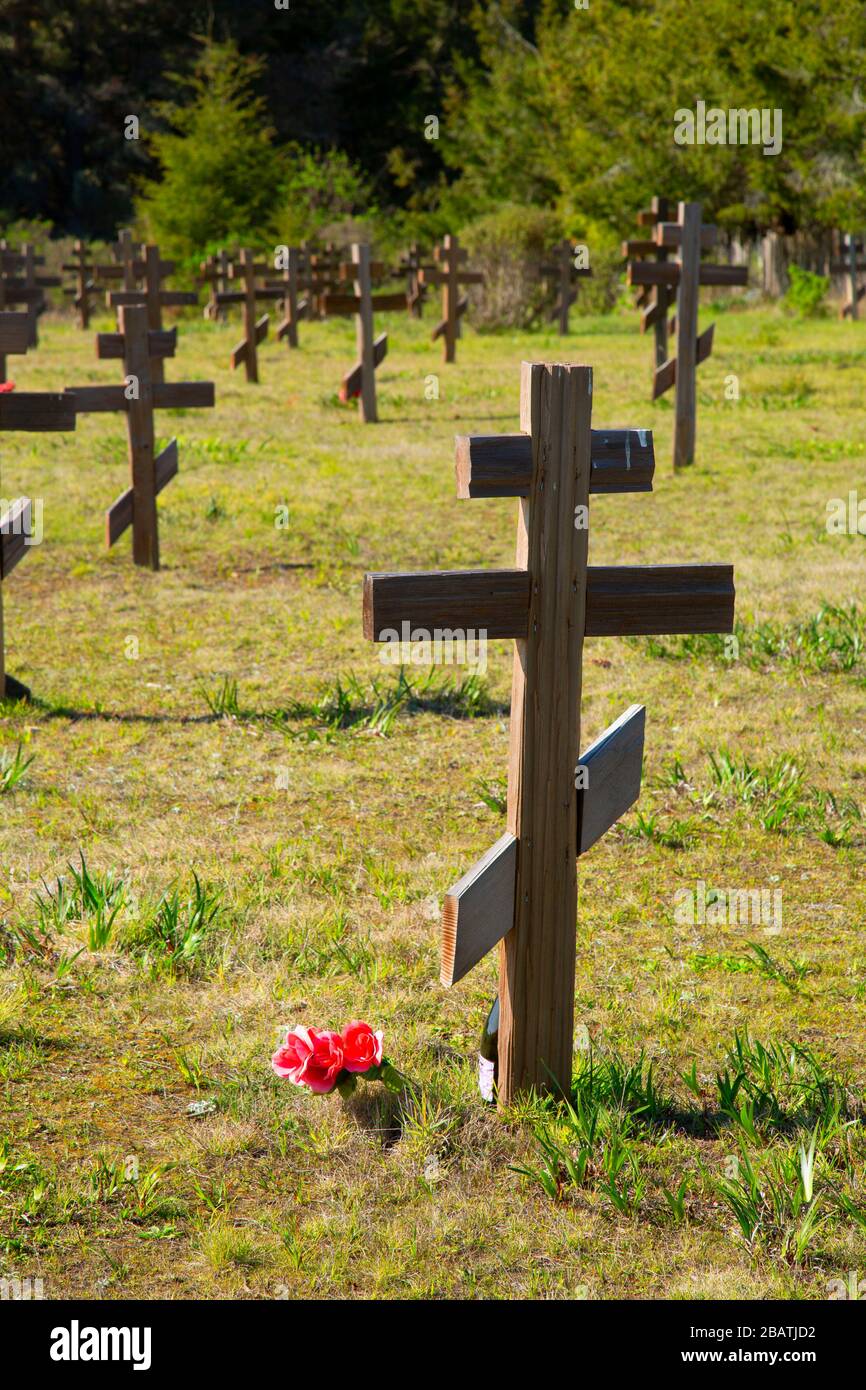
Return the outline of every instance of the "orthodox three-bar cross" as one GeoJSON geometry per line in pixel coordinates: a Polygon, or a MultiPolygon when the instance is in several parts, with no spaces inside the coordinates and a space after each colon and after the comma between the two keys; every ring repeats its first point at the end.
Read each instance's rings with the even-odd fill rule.
{"type": "Polygon", "coordinates": [[[199,273],[199,283],[209,285],[210,297],[204,307],[203,316],[206,320],[223,322],[226,317],[225,311],[217,302],[216,294],[229,291],[229,285],[231,258],[228,252],[224,247],[200,262],[199,273]]]}
{"type": "Polygon", "coordinates": [[[555,302],[549,316],[551,321],[557,322],[560,335],[567,335],[569,330],[569,310],[577,298],[577,288],[573,286],[573,279],[591,276],[592,272],[589,266],[579,266],[575,264],[575,248],[570,240],[565,239],[553,248],[552,262],[540,266],[542,276],[553,279],[556,286],[555,302]]]}
{"type": "Polygon", "coordinates": [[[689,465],[694,461],[696,426],[696,367],[712,353],[714,325],[697,335],[699,285],[744,286],[749,282],[746,266],[701,264],[701,251],[717,244],[717,227],[702,224],[700,204],[680,202],[678,222],[659,222],[655,229],[655,241],[660,248],[677,249],[677,259],[667,263],[630,262],[628,270],[629,284],[676,287],[677,309],[675,320],[677,344],[676,356],[655,367],[653,400],[675,385],[675,411],[673,462],[675,468],[689,465]]]}
{"type": "MultiPolygon", "coordinates": [[[[158,246],[154,244],[144,246],[144,255],[142,261],[132,261],[132,273],[141,276],[142,283],[141,288],[109,291],[106,298],[109,306],[117,308],[123,307],[146,306],[148,326],[153,333],[163,332],[162,309],[168,307],[180,307],[198,304],[198,293],[194,291],[179,291],[163,289],[161,281],[174,273],[176,263],[161,258],[158,246]]],[[[164,379],[163,358],[157,357],[151,363],[152,383],[162,383],[164,379]]]]}
{"type": "Polygon", "coordinates": [[[178,446],[175,438],[156,456],[154,410],[214,406],[215,399],[213,382],[169,383],[154,379],[154,365],[175,354],[177,330],[154,330],[148,327],[148,308],[143,305],[132,305],[119,308],[119,332],[97,334],[97,356],[103,359],[123,359],[125,378],[124,385],[94,385],[66,388],[76,413],[125,411],[127,421],[131,483],[106,512],[106,545],[110,548],[128,528],[132,528],[133,560],[138,565],[159,570],[159,547],[156,496],[178,472],[178,446]]]}
{"type": "Polygon", "coordinates": [[[442,285],[442,318],[431,334],[431,340],[435,342],[441,336],[444,341],[444,362],[449,363],[456,361],[456,344],[459,333],[460,320],[468,307],[468,298],[460,294],[460,286],[483,283],[484,277],[481,273],[461,269],[468,257],[468,252],[460,247],[457,236],[446,235],[442,245],[434,248],[434,258],[438,268],[431,270],[421,266],[418,274],[421,285],[442,285]]]}
{"type": "Polygon", "coordinates": [[[79,326],[86,330],[89,326],[91,309],[90,298],[99,288],[97,279],[122,279],[124,274],[123,267],[115,263],[98,264],[88,261],[87,247],[83,241],[76,239],[73,249],[74,261],[63,263],[62,271],[74,274],[75,279],[73,285],[64,289],[64,294],[72,298],[73,304],[78,313],[79,326]]]}
{"type": "MultiPolygon", "coordinates": [[[[3,610],[3,586],[19,562],[25,557],[28,547],[35,543],[32,524],[32,506],[29,497],[19,497],[5,507],[0,518],[0,698],[21,700],[30,698],[30,689],[6,673],[3,610]]],[[[0,394],[0,431],[19,431],[38,432],[74,430],[76,421],[73,403],[64,393],[18,392],[0,394]]]]}
{"type": "Polygon", "coordinates": [[[283,316],[275,331],[278,341],[285,340],[289,349],[299,347],[298,326],[300,319],[306,317],[309,305],[307,298],[298,298],[300,279],[301,255],[298,247],[286,247],[286,257],[281,278],[268,279],[265,284],[270,288],[282,288],[283,294],[281,309],[283,316]]]}
{"type": "Polygon", "coordinates": [[[405,274],[407,279],[407,305],[411,316],[420,319],[423,315],[423,307],[426,297],[426,288],[420,276],[422,270],[431,272],[436,270],[436,266],[426,263],[417,243],[413,242],[406,253],[401,257],[398,268],[400,272],[405,274]]]}
{"type": "Polygon", "coordinates": [[[499,1097],[504,1104],[526,1088],[569,1090],[572,1070],[578,854],[602,834],[635,799],[639,785],[644,711],[632,707],[588,752],[583,770],[579,760],[582,656],[584,637],[731,631],[734,607],[733,569],[728,564],[593,568],[587,566],[589,493],[651,491],[654,448],[648,431],[591,429],[592,371],[583,365],[522,364],[519,435],[457,439],[458,496],[520,497],[516,565],[514,570],[365,575],[364,633],[375,642],[414,628],[428,637],[442,631],[515,639],[511,708],[507,833],[447,895],[443,914],[442,980],[451,985],[500,941],[499,1097]]]}
{"type": "Polygon", "coordinates": [[[374,337],[373,313],[377,311],[405,310],[407,301],[405,291],[373,295],[373,281],[386,278],[388,273],[383,264],[371,261],[369,244],[352,245],[352,261],[340,264],[340,280],[353,280],[353,293],[328,292],[324,297],[323,309],[326,316],[355,315],[358,361],[342,379],[339,394],[343,402],[358,396],[362,421],[368,423],[377,421],[375,369],[386,357],[388,345],[387,332],[374,337]]]}
{"type": "Polygon", "coordinates": [[[850,317],[856,321],[859,316],[859,302],[866,294],[866,285],[858,288],[858,273],[866,268],[866,260],[860,258],[864,249],[863,240],[850,233],[843,237],[843,259],[839,261],[831,261],[830,270],[832,274],[845,274],[848,285],[848,299],[841,304],[839,313],[841,318],[850,317]]]}
{"type": "MultiPolygon", "coordinates": [[[[661,367],[668,358],[668,313],[674,293],[673,288],[665,284],[652,286],[644,285],[638,286],[637,306],[642,309],[640,328],[641,333],[645,333],[651,326],[654,330],[655,352],[655,367],[661,367]]],[[[653,228],[652,238],[630,239],[622,243],[622,256],[628,260],[651,258],[661,264],[669,259],[668,249],[655,241],[655,228],[658,223],[670,220],[675,210],[674,206],[666,197],[653,196],[650,207],[639,212],[637,217],[638,225],[653,228]]]]}
{"type": "Polygon", "coordinates": [[[256,263],[253,251],[248,248],[240,249],[238,260],[229,267],[229,277],[231,281],[241,283],[241,289],[216,293],[215,300],[218,306],[241,304],[243,314],[244,338],[232,351],[230,361],[233,370],[244,364],[247,382],[259,383],[257,346],[267,338],[269,315],[265,314],[256,320],[256,300],[274,301],[282,297],[281,289],[256,286],[256,278],[267,274],[268,268],[265,263],[256,263]]]}
{"type": "Polygon", "coordinates": [[[0,245],[0,309],[15,305],[25,305],[30,327],[30,347],[38,347],[38,317],[45,311],[47,304],[44,292],[45,288],[61,286],[60,277],[39,272],[36,268],[45,264],[45,256],[37,256],[31,243],[23,244],[20,251],[9,249],[4,240],[0,245]]]}

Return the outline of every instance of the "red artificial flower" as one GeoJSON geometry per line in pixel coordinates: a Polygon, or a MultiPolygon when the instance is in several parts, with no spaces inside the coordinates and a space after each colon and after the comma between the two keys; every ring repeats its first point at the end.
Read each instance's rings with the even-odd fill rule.
{"type": "Polygon", "coordinates": [[[319,1094],[327,1094],[335,1089],[344,1066],[343,1042],[340,1035],[335,1032],[299,1026],[289,1031],[285,1042],[272,1057],[272,1066],[276,1074],[289,1080],[295,1085],[304,1086],[319,1094]]]}
{"type": "Polygon", "coordinates": [[[343,1029],[342,1040],[345,1069],[351,1073],[363,1073],[381,1064],[383,1055],[383,1032],[374,1032],[366,1022],[353,1021],[343,1029]]]}
{"type": "Polygon", "coordinates": [[[15,390],[15,382],[8,382],[0,383],[0,393],[7,393],[15,390]]]}

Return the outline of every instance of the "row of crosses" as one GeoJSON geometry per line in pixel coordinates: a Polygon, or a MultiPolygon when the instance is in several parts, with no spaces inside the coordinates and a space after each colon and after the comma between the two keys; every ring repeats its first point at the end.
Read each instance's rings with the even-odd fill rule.
{"type": "MultiPolygon", "coordinates": [[[[716,265],[701,262],[701,251],[715,246],[719,235],[716,226],[702,224],[700,203],[679,202],[677,221],[660,221],[655,224],[654,245],[660,250],[677,252],[674,261],[631,258],[628,265],[628,284],[640,287],[663,287],[677,294],[676,316],[668,328],[676,333],[676,355],[654,365],[653,400],[675,386],[673,463],[675,470],[693,463],[695,453],[697,391],[696,386],[696,368],[711,355],[714,325],[698,335],[699,285],[744,286],[749,282],[746,266],[716,265]]],[[[665,300],[658,313],[667,315],[667,305],[665,300]]]]}
{"type": "Polygon", "coordinates": [[[579,758],[583,641],[589,637],[732,631],[735,610],[732,565],[588,566],[589,494],[651,490],[654,460],[650,431],[591,429],[592,371],[586,366],[524,363],[521,371],[520,434],[457,439],[458,495],[519,497],[517,551],[514,569],[410,574],[368,573],[364,582],[363,619],[366,638],[392,641],[396,632],[429,637],[439,631],[514,640],[506,833],[446,895],[442,920],[441,980],[448,986],[457,981],[495,945],[500,943],[499,1101],[505,1106],[527,1089],[569,1091],[572,1072],[577,900],[576,859],[635,801],[640,785],[644,716],[642,707],[631,708],[579,758]]]}

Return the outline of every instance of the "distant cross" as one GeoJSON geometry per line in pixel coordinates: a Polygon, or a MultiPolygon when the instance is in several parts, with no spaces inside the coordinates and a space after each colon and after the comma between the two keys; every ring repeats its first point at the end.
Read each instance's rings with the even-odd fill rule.
{"type": "Polygon", "coordinates": [[[74,306],[78,313],[79,326],[85,330],[89,327],[91,313],[90,296],[98,291],[97,279],[120,279],[124,273],[122,267],[115,264],[99,264],[88,261],[87,247],[83,241],[76,239],[73,249],[75,260],[62,264],[62,270],[75,276],[74,284],[64,289],[64,294],[72,298],[74,306]]]}
{"type": "Polygon", "coordinates": [[[125,378],[124,385],[101,385],[66,388],[76,413],[124,411],[126,415],[131,483],[106,512],[106,544],[109,549],[131,525],[132,529],[133,563],[156,570],[160,567],[156,497],[178,471],[178,446],[175,438],[155,457],[155,410],[206,407],[214,406],[214,385],[208,382],[170,383],[155,379],[154,366],[175,353],[177,330],[152,330],[148,325],[148,309],[143,304],[119,307],[119,332],[97,334],[97,356],[102,359],[123,359],[125,378]]]}
{"type": "Polygon", "coordinates": [[[423,308],[426,297],[426,288],[420,276],[420,270],[435,271],[436,265],[426,264],[417,243],[413,242],[400,260],[399,270],[407,276],[407,303],[411,316],[420,319],[423,315],[423,308]]]}
{"type": "Polygon", "coordinates": [[[701,251],[717,244],[717,227],[702,224],[700,204],[680,202],[678,222],[658,222],[655,231],[655,241],[660,248],[677,249],[678,257],[672,262],[652,264],[644,261],[631,261],[628,268],[629,284],[677,287],[677,309],[675,324],[677,343],[676,356],[656,367],[654,374],[653,399],[676,386],[673,456],[674,469],[686,466],[694,461],[696,426],[696,369],[712,352],[714,324],[699,336],[697,331],[698,317],[699,285],[745,286],[748,282],[748,269],[744,266],[701,264],[701,251]]]}
{"type": "Polygon", "coordinates": [[[275,330],[278,341],[285,341],[290,349],[297,348],[299,344],[298,329],[299,321],[307,315],[309,305],[306,298],[299,299],[301,253],[298,247],[288,247],[286,264],[283,269],[281,278],[266,279],[266,286],[270,288],[282,288],[284,297],[281,302],[282,319],[275,330]]]}
{"type": "Polygon", "coordinates": [[[229,289],[231,258],[227,250],[223,248],[200,263],[199,283],[209,285],[210,297],[204,307],[203,318],[213,321],[225,321],[226,313],[217,301],[217,293],[226,293],[229,289]]]}
{"type": "MultiPolygon", "coordinates": [[[[22,700],[31,698],[29,689],[6,672],[2,594],[5,583],[34,541],[31,499],[19,496],[0,514],[0,698],[22,700]]],[[[0,394],[0,431],[23,431],[34,432],[75,430],[75,412],[71,402],[63,393],[18,392],[0,394]]],[[[26,319],[26,314],[14,316],[26,319]]]]}
{"type": "Polygon", "coordinates": [[[132,230],[126,227],[119,232],[117,241],[111,248],[121,268],[122,284],[122,290],[129,291],[136,289],[140,280],[145,248],[143,243],[134,242],[132,230]]]}
{"type": "Polygon", "coordinates": [[[550,313],[550,320],[557,322],[560,335],[567,335],[569,330],[569,310],[577,298],[577,289],[573,285],[573,279],[592,276],[590,267],[576,266],[575,261],[576,248],[569,239],[564,239],[553,248],[553,262],[541,265],[541,274],[555,279],[556,287],[556,296],[554,305],[550,313]]]}
{"type": "MultiPolygon", "coordinates": [[[[655,348],[655,367],[661,367],[668,358],[668,313],[674,293],[671,287],[665,284],[658,284],[652,287],[645,285],[640,286],[637,303],[642,309],[640,331],[644,334],[651,326],[654,330],[655,348]]],[[[655,241],[654,229],[652,239],[636,239],[624,241],[622,245],[622,256],[630,260],[652,257],[658,263],[667,262],[669,254],[668,249],[655,241]]],[[[650,208],[641,210],[636,218],[639,225],[652,227],[673,217],[674,207],[667,198],[654,196],[650,208]]]]}
{"type": "Polygon", "coordinates": [[[268,268],[264,263],[256,263],[252,249],[244,248],[239,253],[238,260],[230,266],[230,281],[241,282],[241,289],[216,293],[216,301],[219,306],[238,304],[242,306],[244,329],[244,338],[231,352],[230,364],[233,370],[244,364],[247,382],[259,383],[257,346],[267,337],[269,321],[268,313],[256,320],[256,300],[274,301],[281,298],[281,292],[279,288],[257,287],[256,278],[266,275],[268,268]]]}
{"type": "Polygon", "coordinates": [[[447,364],[456,361],[456,345],[460,320],[468,307],[468,299],[460,294],[460,288],[466,285],[483,283],[485,277],[480,273],[460,269],[468,257],[467,251],[460,247],[457,236],[446,235],[442,245],[434,249],[434,257],[439,267],[433,271],[423,268],[418,272],[421,285],[442,285],[442,318],[431,335],[433,342],[442,337],[444,341],[444,359],[447,364]]]}
{"type": "Polygon", "coordinates": [[[528,1088],[569,1092],[572,1072],[577,893],[576,858],[632,804],[639,790],[644,711],[634,706],[591,747],[583,774],[579,758],[583,642],[585,637],[732,631],[734,604],[733,571],[729,565],[587,567],[589,493],[652,490],[653,452],[650,431],[591,429],[592,371],[584,366],[523,363],[521,381],[521,435],[459,438],[457,452],[458,495],[520,497],[516,562],[514,570],[365,575],[364,633],[376,642],[419,631],[428,639],[438,632],[515,639],[511,708],[507,833],[446,896],[442,928],[442,980],[453,984],[500,940],[499,1098],[506,1105],[528,1088]]]}
{"type": "Polygon", "coordinates": [[[352,260],[339,266],[341,280],[353,279],[354,293],[326,293],[322,309],[326,317],[354,314],[355,318],[358,361],[343,378],[339,394],[343,402],[357,396],[360,400],[360,414],[363,422],[369,423],[377,420],[375,369],[386,357],[388,344],[387,333],[374,337],[373,311],[390,311],[407,308],[405,291],[373,295],[372,288],[374,279],[388,278],[384,263],[371,261],[369,245],[355,243],[352,247],[352,260]]]}
{"type": "Polygon", "coordinates": [[[36,268],[45,264],[45,256],[37,256],[31,243],[24,243],[20,251],[14,251],[3,242],[0,246],[0,278],[2,282],[0,293],[0,308],[16,305],[25,305],[30,327],[30,347],[38,347],[38,318],[47,308],[44,289],[61,285],[60,277],[39,272],[36,268]]]}
{"type": "Polygon", "coordinates": [[[850,317],[853,321],[859,318],[859,302],[866,294],[866,285],[858,288],[858,273],[866,267],[866,260],[859,258],[864,249],[862,240],[851,233],[845,235],[843,243],[844,256],[841,261],[831,262],[830,269],[832,274],[845,274],[847,281],[849,298],[840,305],[840,318],[850,317]]]}
{"type": "MultiPolygon", "coordinates": [[[[175,262],[161,259],[158,246],[154,244],[149,244],[144,247],[143,261],[132,261],[132,271],[141,276],[141,288],[107,292],[108,305],[115,308],[141,306],[146,306],[148,327],[154,332],[161,332],[163,328],[162,309],[168,307],[178,307],[198,304],[198,293],[194,291],[175,291],[162,288],[162,281],[174,273],[175,262]]],[[[152,364],[152,381],[159,384],[164,380],[163,358],[155,358],[152,364]]]]}
{"type": "Polygon", "coordinates": [[[7,382],[7,372],[6,355],[26,354],[31,344],[32,327],[30,316],[26,311],[13,311],[0,311],[0,383],[7,382]]]}

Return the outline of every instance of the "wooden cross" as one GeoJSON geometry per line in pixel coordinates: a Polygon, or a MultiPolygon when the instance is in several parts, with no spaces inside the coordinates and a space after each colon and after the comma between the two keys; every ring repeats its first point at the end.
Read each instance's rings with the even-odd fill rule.
{"type": "Polygon", "coordinates": [[[32,329],[30,315],[25,311],[0,311],[0,383],[6,383],[7,377],[6,356],[13,354],[25,354],[30,346],[32,329]]]}
{"type": "Polygon", "coordinates": [[[711,355],[714,324],[701,334],[697,333],[699,285],[745,286],[748,282],[748,269],[743,266],[701,264],[701,250],[714,246],[717,239],[717,227],[702,224],[700,204],[680,202],[678,222],[659,222],[655,230],[655,241],[659,247],[678,250],[678,257],[675,261],[655,264],[639,260],[628,263],[628,280],[631,285],[664,285],[677,288],[677,310],[675,321],[677,342],[676,355],[654,369],[653,400],[672,387],[676,387],[673,463],[675,469],[692,464],[695,452],[696,417],[696,368],[711,355]]]}
{"type": "Polygon", "coordinates": [[[340,280],[354,279],[353,293],[326,293],[323,308],[325,316],[355,315],[358,361],[343,378],[339,394],[341,400],[346,401],[355,396],[360,397],[360,413],[362,421],[368,423],[377,421],[375,369],[385,359],[388,344],[386,332],[374,338],[373,311],[388,311],[407,308],[405,291],[373,295],[372,290],[373,280],[385,278],[388,273],[382,263],[371,261],[369,245],[355,243],[352,247],[352,260],[340,265],[340,280]]]}
{"type": "Polygon", "coordinates": [[[341,257],[338,248],[332,243],[328,243],[323,251],[315,251],[310,243],[305,243],[302,247],[302,258],[300,287],[306,291],[309,299],[309,317],[321,317],[325,315],[325,297],[339,289],[341,257]]]}
{"type": "MultiPolygon", "coordinates": [[[[0,517],[0,698],[20,700],[29,699],[30,690],[6,672],[2,592],[3,585],[32,544],[32,507],[30,498],[20,496],[8,506],[0,517]]],[[[0,394],[0,431],[51,431],[74,430],[76,421],[74,407],[64,393],[12,392],[0,394]]],[[[26,314],[15,315],[26,320],[26,314]]]]}
{"type": "Polygon", "coordinates": [[[155,379],[154,364],[174,355],[178,330],[155,330],[149,327],[147,306],[138,304],[119,307],[119,332],[97,334],[97,356],[102,359],[123,359],[125,376],[124,385],[101,385],[66,388],[77,413],[122,411],[126,413],[131,487],[125,490],[106,512],[106,545],[109,549],[131,525],[134,563],[157,571],[160,567],[156,497],[178,472],[178,446],[175,438],[155,457],[155,409],[214,407],[214,384],[209,382],[169,383],[155,379]]]}
{"type": "Polygon", "coordinates": [[[87,249],[84,242],[76,239],[73,249],[75,260],[62,265],[62,270],[75,276],[74,286],[64,288],[64,294],[72,297],[74,306],[78,312],[79,325],[83,330],[88,328],[91,314],[90,295],[98,290],[97,279],[120,279],[123,275],[123,268],[116,264],[103,264],[89,263],[87,257],[87,249]]]}
{"type": "MultiPolygon", "coordinates": [[[[141,306],[146,306],[148,327],[155,333],[163,332],[162,308],[194,305],[198,303],[198,291],[170,291],[162,288],[162,281],[175,272],[175,262],[161,259],[158,246],[154,244],[144,246],[144,257],[142,261],[134,261],[124,269],[141,276],[142,284],[140,288],[109,291],[107,295],[107,303],[114,308],[141,306]]],[[[151,380],[156,384],[164,381],[163,357],[155,357],[151,365],[151,380]]]]}
{"type": "Polygon", "coordinates": [[[425,262],[417,243],[413,242],[406,253],[401,257],[398,268],[401,273],[405,273],[407,278],[407,303],[410,314],[417,319],[423,318],[423,308],[426,297],[426,288],[420,276],[420,270],[435,271],[436,267],[425,262]]]}
{"type": "MultiPolygon", "coordinates": [[[[661,367],[668,358],[668,313],[674,292],[669,285],[659,284],[652,287],[644,285],[639,287],[637,304],[642,310],[640,328],[642,334],[653,326],[655,343],[655,367],[661,367]]],[[[669,252],[667,248],[657,244],[654,230],[652,239],[635,239],[622,242],[622,256],[630,260],[651,257],[657,262],[662,263],[668,260],[669,252]]],[[[656,227],[657,223],[671,220],[675,210],[673,204],[665,197],[653,196],[650,208],[641,210],[637,216],[638,225],[656,227]]]]}
{"type": "Polygon", "coordinates": [[[117,240],[111,248],[121,268],[122,279],[123,283],[122,287],[126,292],[138,288],[138,282],[141,277],[141,269],[145,248],[143,243],[134,242],[131,228],[120,229],[117,240]]]}
{"type": "Polygon", "coordinates": [[[284,296],[281,305],[283,317],[276,330],[276,334],[279,341],[285,340],[290,349],[299,347],[298,326],[300,319],[307,316],[309,307],[307,298],[298,299],[300,277],[301,251],[295,247],[287,247],[287,262],[283,269],[281,278],[266,279],[266,286],[270,288],[282,288],[284,296]]]}
{"type": "Polygon", "coordinates": [[[449,363],[456,361],[456,346],[459,322],[468,307],[468,299],[460,294],[460,286],[483,283],[484,278],[481,273],[461,270],[460,266],[467,260],[468,252],[460,247],[457,236],[446,235],[442,245],[434,249],[434,258],[438,264],[438,269],[430,270],[422,267],[418,272],[421,285],[442,285],[442,319],[433,331],[430,340],[435,341],[442,336],[444,340],[444,362],[449,363]]]}
{"type": "Polygon", "coordinates": [[[858,258],[863,249],[863,241],[851,234],[846,234],[843,240],[844,260],[830,263],[831,274],[845,274],[848,284],[848,300],[840,306],[840,318],[851,317],[853,321],[859,318],[858,304],[866,293],[866,286],[858,287],[858,272],[866,267],[866,260],[858,258]]]}
{"type": "Polygon", "coordinates": [[[442,980],[450,985],[500,940],[499,1098],[504,1105],[526,1088],[569,1090],[571,1084],[577,890],[576,857],[634,801],[638,787],[644,713],[632,707],[591,749],[587,787],[580,799],[580,710],[583,638],[597,636],[731,631],[735,604],[731,565],[587,567],[589,493],[651,491],[654,463],[650,431],[591,429],[592,370],[582,365],[522,364],[519,435],[457,439],[458,496],[519,496],[516,568],[509,570],[365,575],[364,632],[368,639],[393,641],[395,634],[474,634],[515,639],[511,708],[507,833],[446,896],[442,927],[442,980]]]}
{"type": "Polygon", "coordinates": [[[541,265],[541,274],[547,277],[556,277],[556,299],[550,315],[551,321],[558,321],[559,335],[567,335],[569,330],[569,310],[577,297],[577,289],[572,286],[573,277],[587,277],[593,274],[589,267],[578,267],[574,264],[575,248],[570,240],[566,239],[553,248],[553,263],[541,265]]]}
{"type": "Polygon", "coordinates": [[[200,263],[199,282],[210,286],[210,297],[204,307],[203,318],[213,321],[226,321],[226,312],[217,302],[217,294],[229,291],[231,259],[227,250],[223,248],[200,263]]]}
{"type": "Polygon", "coordinates": [[[45,264],[45,257],[36,255],[32,243],[24,243],[20,251],[13,251],[3,242],[0,246],[0,279],[2,283],[0,290],[0,309],[13,305],[25,305],[30,327],[30,347],[38,347],[38,317],[48,308],[43,289],[60,286],[60,277],[37,272],[37,267],[45,264]]]}
{"type": "Polygon", "coordinates": [[[268,313],[256,321],[256,299],[272,301],[280,299],[282,295],[280,288],[256,287],[256,278],[267,274],[267,265],[255,262],[253,251],[246,248],[239,251],[239,259],[230,266],[229,280],[242,282],[242,289],[217,293],[215,297],[218,305],[240,304],[243,310],[244,338],[231,352],[230,365],[233,370],[242,364],[245,366],[247,382],[259,382],[257,347],[267,336],[269,321],[268,313]]]}

